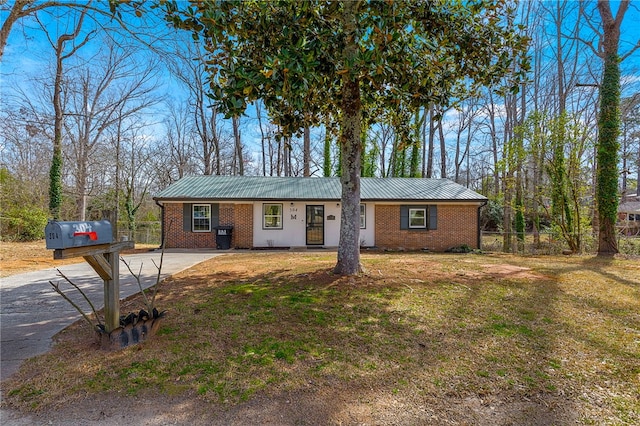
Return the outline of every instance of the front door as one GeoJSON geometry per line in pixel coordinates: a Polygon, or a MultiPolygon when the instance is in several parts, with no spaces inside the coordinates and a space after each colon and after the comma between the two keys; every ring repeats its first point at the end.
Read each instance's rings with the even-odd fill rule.
{"type": "Polygon", "coordinates": [[[324,205],[306,205],[306,245],[324,245],[324,205]]]}

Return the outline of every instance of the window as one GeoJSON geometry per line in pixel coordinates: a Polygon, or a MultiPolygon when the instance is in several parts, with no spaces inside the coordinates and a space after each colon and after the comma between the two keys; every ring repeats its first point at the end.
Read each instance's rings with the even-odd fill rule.
{"type": "Polygon", "coordinates": [[[418,228],[426,228],[426,208],[409,208],[409,228],[413,229],[418,228]]]}
{"type": "Polygon", "coordinates": [[[400,230],[409,230],[421,232],[428,230],[436,230],[438,220],[437,205],[400,205],[400,230]]]}
{"type": "Polygon", "coordinates": [[[211,232],[211,206],[208,204],[194,204],[192,207],[192,228],[193,232],[211,232]]]}
{"type": "Polygon", "coordinates": [[[263,229],[282,229],[283,227],[282,221],[283,211],[283,204],[263,204],[263,229]]]}
{"type": "Polygon", "coordinates": [[[366,227],[366,205],[364,204],[360,204],[360,227],[361,229],[365,229],[366,227]]]}

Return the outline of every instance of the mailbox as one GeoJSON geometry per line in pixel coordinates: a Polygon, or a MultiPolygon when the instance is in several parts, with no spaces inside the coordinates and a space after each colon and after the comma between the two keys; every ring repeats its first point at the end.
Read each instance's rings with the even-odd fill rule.
{"type": "Polygon", "coordinates": [[[62,249],[95,245],[108,244],[113,242],[112,226],[106,219],[101,221],[67,222],[49,221],[45,228],[46,249],[62,249]]]}

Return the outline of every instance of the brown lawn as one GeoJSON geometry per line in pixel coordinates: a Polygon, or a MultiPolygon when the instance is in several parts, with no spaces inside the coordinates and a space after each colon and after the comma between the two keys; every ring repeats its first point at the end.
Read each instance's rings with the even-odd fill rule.
{"type": "MultiPolygon", "coordinates": [[[[145,422],[149,424],[376,424],[563,425],[567,424],[627,425],[640,424],[640,267],[639,259],[600,259],[593,257],[521,257],[498,254],[465,255],[409,253],[362,254],[366,273],[358,277],[338,277],[331,273],[336,253],[256,253],[232,254],[208,260],[161,283],[157,306],[169,311],[157,336],[141,345],[110,353],[98,350],[90,328],[79,322],[59,335],[57,344],[49,353],[28,361],[19,373],[3,384],[4,406],[52,423],[95,421],[105,424],[145,422]]],[[[122,311],[139,309],[143,302],[135,298],[124,302],[122,311]]]]}

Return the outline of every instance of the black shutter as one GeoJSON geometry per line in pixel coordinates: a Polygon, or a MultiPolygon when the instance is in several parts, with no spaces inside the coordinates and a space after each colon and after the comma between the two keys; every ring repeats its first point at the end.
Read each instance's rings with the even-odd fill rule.
{"type": "Polygon", "coordinates": [[[212,232],[215,232],[215,228],[219,226],[219,204],[215,203],[216,204],[211,204],[211,228],[212,232]]]}
{"type": "Polygon", "coordinates": [[[402,206],[401,204],[400,209],[400,216],[401,214],[400,221],[400,229],[409,229],[409,206],[402,206]]]}
{"type": "Polygon", "coordinates": [[[437,206],[435,205],[432,205],[428,206],[428,212],[429,216],[428,229],[431,230],[436,230],[437,228],[437,206]]]}
{"type": "Polygon", "coordinates": [[[191,232],[192,230],[192,204],[188,203],[184,203],[183,206],[183,231],[187,232],[191,232]]]}

